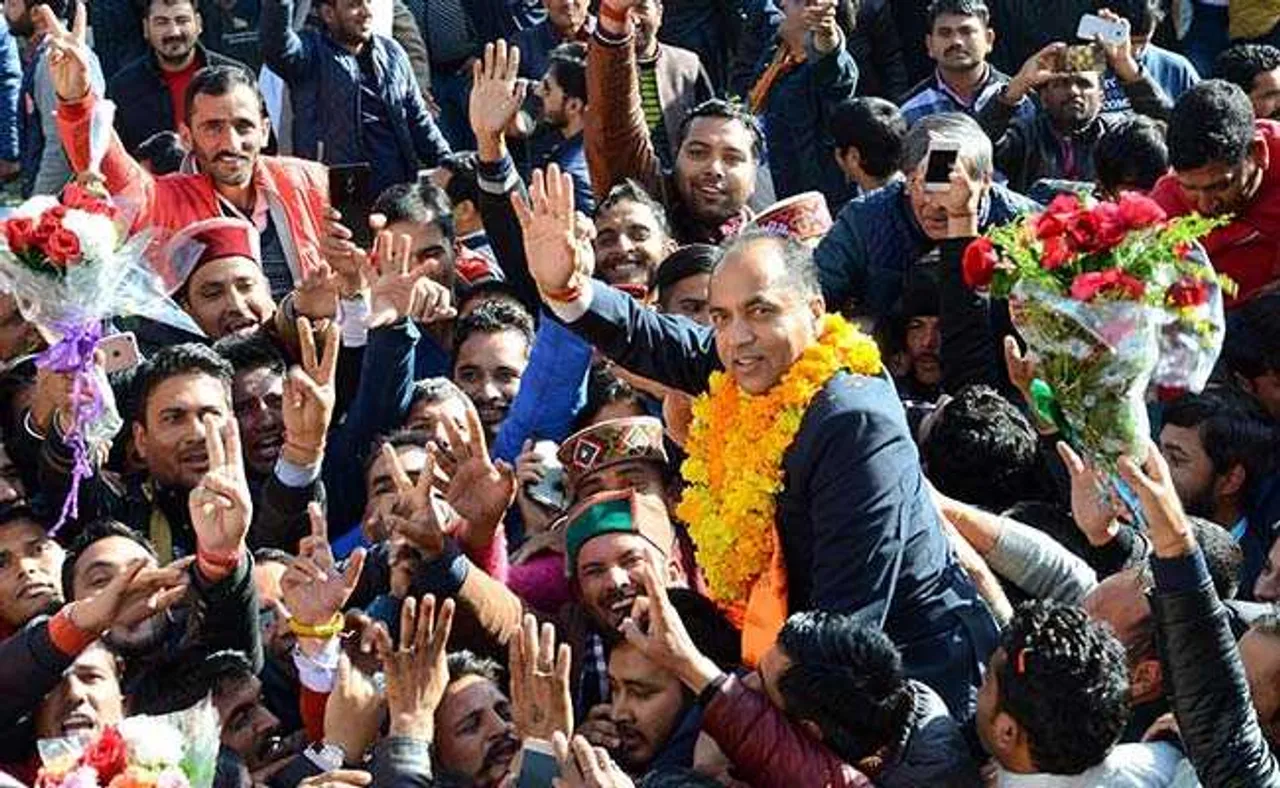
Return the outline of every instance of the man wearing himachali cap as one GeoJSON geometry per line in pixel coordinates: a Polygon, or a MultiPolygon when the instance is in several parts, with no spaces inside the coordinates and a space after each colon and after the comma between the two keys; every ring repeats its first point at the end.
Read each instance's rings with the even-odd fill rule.
{"type": "Polygon", "coordinates": [[[191,249],[197,256],[193,268],[176,295],[176,299],[209,338],[216,340],[229,335],[253,332],[273,318],[276,309],[266,277],[261,269],[259,234],[249,223],[236,220],[216,220],[191,236],[191,249]]]}

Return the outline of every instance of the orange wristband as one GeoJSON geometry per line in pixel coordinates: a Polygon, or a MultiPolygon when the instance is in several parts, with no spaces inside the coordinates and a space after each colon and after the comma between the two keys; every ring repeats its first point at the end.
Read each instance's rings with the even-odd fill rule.
{"type": "Polygon", "coordinates": [[[51,644],[67,657],[76,657],[99,637],[99,633],[89,632],[80,628],[70,619],[69,606],[64,606],[48,621],[47,629],[51,644]]]}

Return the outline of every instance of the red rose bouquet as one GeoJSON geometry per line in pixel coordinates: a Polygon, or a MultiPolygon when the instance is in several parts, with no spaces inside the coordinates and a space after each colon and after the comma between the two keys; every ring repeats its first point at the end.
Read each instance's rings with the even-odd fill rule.
{"type": "Polygon", "coordinates": [[[70,427],[64,437],[75,458],[72,480],[55,532],[67,518],[76,515],[79,481],[92,473],[91,447],[110,440],[122,425],[104,375],[98,372],[93,358],[107,317],[137,314],[184,328],[195,328],[190,318],[169,298],[163,282],[149,269],[144,255],[150,239],[145,236],[126,237],[124,229],[127,225],[116,206],[74,183],[65,188],[60,199],[44,196],[28,199],[4,220],[0,247],[0,289],[13,293],[24,318],[36,324],[51,345],[37,360],[39,367],[72,376],[70,427]]]}
{"type": "Polygon", "coordinates": [[[1095,202],[1074,194],[1057,196],[1044,211],[995,229],[971,243],[961,263],[967,285],[1009,299],[1012,322],[1039,360],[1031,394],[1039,416],[1056,424],[1065,438],[1112,478],[1120,455],[1137,453],[1149,431],[1145,400],[1148,390],[1196,391],[1204,387],[1221,347],[1224,329],[1221,287],[1230,283],[1217,277],[1196,242],[1224,220],[1193,215],[1169,220],[1158,204],[1132,192],[1113,202],[1095,202]]]}
{"type": "Polygon", "coordinates": [[[191,708],[160,716],[139,715],[122,720],[119,724],[106,727],[94,737],[42,739],[37,743],[42,763],[35,788],[211,788],[216,767],[220,727],[217,712],[210,700],[206,699],[191,708]]]}

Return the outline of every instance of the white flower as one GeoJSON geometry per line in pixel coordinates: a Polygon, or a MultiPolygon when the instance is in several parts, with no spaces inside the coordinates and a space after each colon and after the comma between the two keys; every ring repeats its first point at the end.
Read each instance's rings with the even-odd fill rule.
{"type": "Polygon", "coordinates": [[[131,765],[139,765],[151,768],[170,766],[176,767],[181,762],[184,752],[183,736],[179,730],[166,722],[144,716],[138,716],[125,719],[119,724],[118,728],[128,747],[128,760],[131,765]]]}
{"type": "Polygon", "coordinates": [[[56,205],[60,204],[58,198],[48,195],[39,195],[30,198],[14,209],[11,215],[13,217],[25,217],[37,220],[44,211],[56,205]]]}
{"type": "Polygon", "coordinates": [[[71,208],[62,221],[62,226],[76,235],[80,242],[83,259],[87,262],[97,262],[109,259],[118,244],[118,233],[115,223],[108,217],[71,208]]]}

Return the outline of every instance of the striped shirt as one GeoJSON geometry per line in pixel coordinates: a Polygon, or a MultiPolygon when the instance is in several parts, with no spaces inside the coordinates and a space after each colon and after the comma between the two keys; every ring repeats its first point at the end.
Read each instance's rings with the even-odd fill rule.
{"type": "Polygon", "coordinates": [[[666,167],[671,167],[669,144],[656,77],[656,58],[650,62],[638,62],[639,85],[643,112],[654,149],[666,167]]]}
{"type": "MultiPolygon", "coordinates": [[[[902,104],[901,112],[909,125],[913,125],[923,117],[940,113],[959,112],[975,117],[988,102],[995,98],[1009,78],[987,63],[987,75],[976,91],[972,102],[967,102],[948,87],[939,73],[917,85],[902,104]]],[[[1031,109],[1030,102],[1026,102],[1027,106],[1019,109],[1020,114],[1031,109]]]]}

